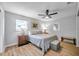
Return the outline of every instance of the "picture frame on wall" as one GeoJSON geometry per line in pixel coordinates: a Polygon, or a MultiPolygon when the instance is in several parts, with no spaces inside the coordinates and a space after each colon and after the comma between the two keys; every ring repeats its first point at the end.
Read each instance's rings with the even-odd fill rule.
{"type": "Polygon", "coordinates": [[[37,29],[38,28],[38,24],[36,23],[32,23],[32,28],[37,29]]]}

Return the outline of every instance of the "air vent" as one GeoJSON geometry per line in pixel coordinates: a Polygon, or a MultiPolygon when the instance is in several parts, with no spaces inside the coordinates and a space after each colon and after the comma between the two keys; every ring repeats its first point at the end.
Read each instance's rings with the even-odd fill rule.
{"type": "Polygon", "coordinates": [[[75,2],[67,2],[67,4],[73,4],[75,2]]]}
{"type": "Polygon", "coordinates": [[[67,4],[71,4],[73,2],[67,2],[67,4]]]}

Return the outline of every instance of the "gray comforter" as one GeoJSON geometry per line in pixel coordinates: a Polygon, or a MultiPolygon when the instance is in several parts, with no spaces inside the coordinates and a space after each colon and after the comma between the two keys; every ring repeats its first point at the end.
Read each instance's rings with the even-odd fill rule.
{"type": "Polygon", "coordinates": [[[50,45],[50,43],[51,41],[56,39],[56,35],[54,34],[37,34],[35,35],[29,35],[29,41],[36,45],[37,46],[43,49],[41,50],[44,52],[48,51],[46,50],[49,49],[50,45]]]}

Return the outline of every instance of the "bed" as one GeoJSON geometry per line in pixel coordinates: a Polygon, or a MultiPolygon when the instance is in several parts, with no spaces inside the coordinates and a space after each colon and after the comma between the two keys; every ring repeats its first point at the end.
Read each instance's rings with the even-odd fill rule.
{"type": "Polygon", "coordinates": [[[34,35],[29,35],[29,41],[35,45],[41,48],[44,53],[47,52],[47,51],[50,47],[50,42],[53,40],[57,39],[57,38],[56,34],[38,34],[34,35]]]}

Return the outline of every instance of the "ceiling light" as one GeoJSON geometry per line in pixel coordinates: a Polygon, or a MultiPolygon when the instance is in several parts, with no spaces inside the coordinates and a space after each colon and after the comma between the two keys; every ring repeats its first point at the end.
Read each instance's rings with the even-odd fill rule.
{"type": "Polygon", "coordinates": [[[48,19],[50,17],[46,16],[45,18],[48,19]]]}

